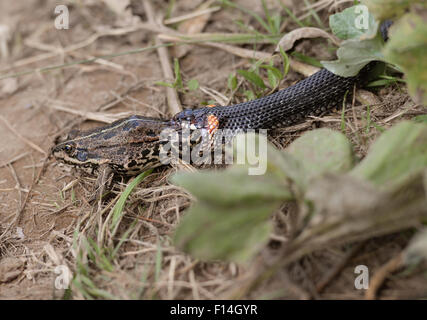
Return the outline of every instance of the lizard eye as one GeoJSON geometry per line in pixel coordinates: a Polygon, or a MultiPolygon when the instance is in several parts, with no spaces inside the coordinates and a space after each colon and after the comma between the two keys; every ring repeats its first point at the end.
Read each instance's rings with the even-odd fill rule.
{"type": "Polygon", "coordinates": [[[64,149],[65,152],[69,154],[70,153],[72,152],[73,148],[74,147],[70,144],[66,144],[63,149],[64,149]]]}

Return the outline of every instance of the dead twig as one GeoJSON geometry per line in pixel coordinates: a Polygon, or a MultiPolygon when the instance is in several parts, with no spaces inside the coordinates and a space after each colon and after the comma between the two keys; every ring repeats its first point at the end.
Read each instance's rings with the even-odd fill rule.
{"type": "MultiPolygon", "coordinates": [[[[157,50],[159,57],[162,69],[165,79],[172,80],[175,78],[173,73],[167,48],[163,47],[159,47],[157,50]]],[[[179,113],[182,109],[180,101],[177,93],[175,89],[167,87],[166,89],[169,111],[173,114],[179,113]]],[[[149,23],[155,25],[159,25],[161,24],[156,22],[154,10],[150,1],[148,0],[143,1],[144,7],[149,23]]],[[[159,45],[162,43],[160,38],[156,35],[155,45],[159,45]]]]}
{"type": "Polygon", "coordinates": [[[369,288],[365,294],[365,300],[372,300],[376,299],[378,291],[383,284],[387,277],[389,277],[392,273],[396,271],[402,267],[403,259],[402,253],[400,253],[390,260],[377,271],[371,279],[369,288]]]}

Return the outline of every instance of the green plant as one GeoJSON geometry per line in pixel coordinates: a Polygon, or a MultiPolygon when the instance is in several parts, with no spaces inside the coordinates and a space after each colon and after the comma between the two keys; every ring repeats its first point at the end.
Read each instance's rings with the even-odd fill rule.
{"type": "MultiPolygon", "coordinates": [[[[332,72],[341,76],[354,76],[370,61],[377,60],[391,63],[404,72],[410,95],[419,103],[427,105],[427,26],[425,17],[427,16],[427,5],[421,0],[404,1],[388,0],[366,0],[362,2],[369,8],[367,19],[367,29],[358,27],[355,22],[364,17],[357,9],[360,6],[354,6],[334,15],[330,16],[330,26],[333,33],[343,41],[337,52],[338,60],[334,61],[322,61],[323,65],[332,72]],[[389,39],[385,44],[381,36],[379,28],[380,22],[391,18],[395,21],[389,30],[389,39]]],[[[401,81],[395,78],[382,75],[381,79],[369,84],[373,86],[384,85],[396,81],[401,81]]]]}
{"type": "MultiPolygon", "coordinates": [[[[350,142],[343,134],[327,129],[320,129],[308,132],[293,142],[286,151],[280,151],[269,145],[267,149],[267,173],[258,177],[248,175],[248,165],[234,165],[221,172],[208,171],[195,173],[178,173],[172,178],[172,182],[184,187],[197,197],[198,201],[191,207],[177,229],[174,240],[178,247],[200,259],[217,259],[237,261],[247,261],[267,242],[271,227],[269,219],[282,202],[296,201],[302,210],[301,214],[305,223],[304,233],[291,242],[301,255],[304,250],[301,244],[325,244],[331,241],[343,241],[350,238],[381,234],[407,226],[426,217],[425,189],[422,185],[423,176],[427,176],[427,125],[422,123],[403,122],[384,132],[374,144],[363,161],[355,165],[350,142]],[[412,189],[418,186],[412,193],[401,193],[408,188],[412,189]]],[[[243,146],[236,145],[236,152],[243,146]]]]}

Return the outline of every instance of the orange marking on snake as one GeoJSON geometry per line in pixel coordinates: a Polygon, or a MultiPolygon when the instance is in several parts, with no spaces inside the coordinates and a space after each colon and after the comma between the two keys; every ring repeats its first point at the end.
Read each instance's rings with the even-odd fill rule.
{"type": "Polygon", "coordinates": [[[208,115],[207,118],[208,127],[207,128],[210,135],[214,135],[213,134],[219,127],[219,121],[217,117],[213,115],[208,115]]]}
{"type": "Polygon", "coordinates": [[[207,107],[211,108],[217,106],[214,104],[211,104],[207,105],[207,107]]]}

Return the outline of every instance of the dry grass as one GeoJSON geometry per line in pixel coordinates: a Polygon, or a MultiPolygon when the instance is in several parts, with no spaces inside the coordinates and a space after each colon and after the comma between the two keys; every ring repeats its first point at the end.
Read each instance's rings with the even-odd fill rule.
{"type": "MultiPolygon", "coordinates": [[[[95,179],[60,166],[41,156],[49,150],[55,138],[77,126],[85,128],[94,124],[87,120],[109,122],[130,113],[164,117],[172,115],[180,106],[200,106],[201,101],[216,99],[219,103],[244,101],[245,97],[237,91],[231,93],[227,88],[227,76],[238,68],[251,66],[251,61],[241,56],[255,49],[256,53],[269,54],[275,49],[271,44],[243,45],[216,44],[209,47],[195,45],[180,59],[181,71],[185,80],[197,78],[203,90],[179,92],[154,85],[156,81],[170,80],[173,49],[165,48],[120,56],[110,60],[98,59],[89,64],[72,63],[159,44],[156,34],[175,36],[168,27],[162,26],[156,15],[167,13],[167,2],[155,1],[156,6],[144,10],[136,0],[133,12],[143,12],[142,21],[126,12],[113,12],[103,4],[91,1],[82,5],[70,0],[72,28],[67,32],[52,29],[54,1],[47,1],[45,7],[38,8],[35,1],[29,1],[23,9],[18,3],[0,9],[12,31],[13,38],[8,42],[9,58],[0,64],[1,75],[32,70],[27,76],[19,77],[15,92],[0,92],[1,121],[0,126],[0,266],[0,298],[46,299],[67,297],[70,292],[54,289],[55,267],[66,264],[75,277],[71,287],[71,298],[76,299],[99,298],[138,299],[214,299],[241,296],[245,298],[348,299],[363,299],[363,292],[354,289],[354,265],[365,264],[374,272],[383,270],[404,249],[413,233],[409,231],[317,251],[294,261],[252,291],[240,292],[241,285],[279,256],[286,242],[286,229],[282,217],[291,209],[287,206],[273,217],[275,229],[270,242],[251,264],[239,265],[231,263],[198,261],[174,248],[170,239],[185,210],[195,200],[186,191],[168,183],[168,178],[177,170],[196,170],[187,165],[158,169],[143,180],[129,196],[116,229],[112,227],[113,207],[131,181],[116,181],[109,195],[100,203],[88,203],[94,193],[95,179]],[[63,65],[47,72],[46,66],[63,65]]],[[[300,125],[275,131],[270,140],[279,148],[285,147],[305,130],[319,126],[325,126],[344,131],[353,144],[357,157],[362,158],[380,130],[400,121],[426,112],[410,100],[403,85],[398,84],[375,91],[375,95],[349,102],[343,118],[340,111],[311,119],[300,125]]],[[[252,28],[261,29],[255,20],[239,11],[215,8],[202,14],[207,18],[199,33],[238,33],[243,31],[231,21],[239,20],[252,28]]],[[[411,290],[425,296],[421,285],[426,279],[419,269],[403,273],[387,281],[388,274],[378,280],[378,288],[385,284],[384,292],[371,292],[369,297],[390,298],[404,297],[411,290]]],[[[316,26],[316,18],[326,23],[328,14],[343,7],[344,1],[319,1],[307,11],[300,1],[284,1],[298,17],[308,17],[316,26]]],[[[195,10],[201,1],[178,1],[171,16],[182,22],[200,18],[195,10]]],[[[307,55],[316,56],[312,44],[325,51],[324,40],[305,40],[296,48],[307,55]]],[[[303,77],[292,70],[279,87],[286,87],[303,77]]],[[[258,1],[237,1],[262,15],[262,7],[258,1]]],[[[294,30],[299,25],[288,18],[281,27],[284,31],[294,30]]],[[[269,7],[280,10],[276,1],[267,1],[269,7]]],[[[248,84],[241,81],[238,86],[247,88],[248,84]]]]}

